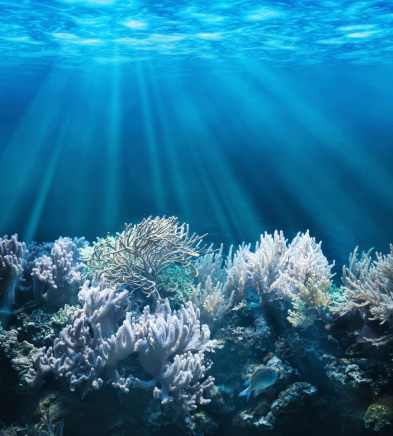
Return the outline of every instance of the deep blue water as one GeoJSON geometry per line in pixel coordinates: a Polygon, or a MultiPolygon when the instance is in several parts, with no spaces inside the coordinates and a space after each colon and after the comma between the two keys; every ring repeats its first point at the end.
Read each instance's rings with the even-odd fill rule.
{"type": "Polygon", "coordinates": [[[207,242],[231,244],[256,241],[261,233],[282,230],[288,239],[307,229],[320,241],[325,254],[340,266],[356,246],[386,252],[393,239],[393,7],[390,2],[370,1],[268,1],[188,2],[47,0],[41,1],[0,2],[0,65],[0,202],[0,234],[18,233],[23,240],[52,240],[62,236],[86,236],[88,240],[121,230],[124,222],[138,222],[148,215],[176,215],[199,234],[208,233],[207,242]]]}

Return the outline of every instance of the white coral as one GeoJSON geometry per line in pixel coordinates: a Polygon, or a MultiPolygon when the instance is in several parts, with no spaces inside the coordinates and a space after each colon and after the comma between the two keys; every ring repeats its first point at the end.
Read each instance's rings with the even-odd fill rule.
{"type": "Polygon", "coordinates": [[[41,349],[34,359],[36,370],[32,370],[27,382],[33,386],[40,384],[48,372],[53,372],[59,377],[66,377],[73,392],[77,388],[82,389],[82,398],[92,389],[99,389],[103,384],[103,375],[104,368],[109,381],[116,387],[127,393],[131,387],[138,387],[154,390],[155,397],[161,399],[164,404],[169,401],[177,401],[184,412],[185,420],[190,423],[190,412],[196,408],[195,403],[204,403],[203,392],[211,386],[213,378],[203,379],[211,364],[205,364],[204,351],[212,351],[216,343],[210,339],[210,332],[207,325],[200,325],[199,316],[199,309],[194,310],[191,301],[177,311],[171,310],[168,300],[163,303],[157,303],[156,311],[151,314],[149,306],[145,307],[142,315],[137,319],[127,312],[128,306],[127,301],[128,291],[119,291],[113,288],[107,288],[104,283],[94,283],[91,287],[87,281],[78,296],[84,308],[68,312],[68,324],[61,332],[50,349],[41,349]],[[143,369],[151,375],[153,379],[146,381],[136,379],[131,375],[121,378],[117,371],[117,364],[128,357],[133,353],[138,353],[138,357],[143,369]],[[124,317],[120,326],[119,321],[124,317]]]}
{"type": "Polygon", "coordinates": [[[363,253],[359,261],[357,259],[357,247],[350,256],[348,267],[344,266],[342,280],[343,284],[341,288],[345,292],[346,299],[344,302],[337,304],[333,310],[340,315],[347,313],[354,310],[359,310],[363,316],[371,321],[377,320],[382,324],[391,320],[393,313],[393,245],[390,243],[390,254],[384,255],[381,253],[376,253],[376,260],[371,262],[372,259],[369,253],[363,253]]]}
{"type": "Polygon", "coordinates": [[[322,254],[321,242],[316,243],[315,238],[310,237],[308,230],[304,235],[300,233],[295,237],[290,245],[286,265],[280,272],[280,277],[275,283],[275,288],[283,294],[292,298],[296,294],[300,284],[305,285],[310,278],[316,283],[325,280],[329,280],[332,276],[331,271],[335,263],[329,264],[327,258],[322,254]]]}
{"type": "Polygon", "coordinates": [[[279,234],[276,230],[273,236],[266,233],[260,237],[260,244],[256,243],[255,253],[246,252],[247,262],[247,271],[252,288],[256,290],[260,296],[272,292],[275,288],[280,278],[280,273],[286,266],[290,252],[287,247],[286,240],[281,230],[279,234]]]}

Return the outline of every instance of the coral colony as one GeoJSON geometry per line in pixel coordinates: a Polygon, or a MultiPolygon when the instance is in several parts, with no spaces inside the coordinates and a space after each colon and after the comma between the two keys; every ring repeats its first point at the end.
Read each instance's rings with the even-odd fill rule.
{"type": "MultiPolygon", "coordinates": [[[[0,331],[1,358],[6,361],[19,390],[34,396],[39,404],[44,404],[49,383],[53,398],[70,390],[78,407],[111,387],[119,392],[119,407],[136,392],[148,391],[139,401],[144,404],[140,415],[122,419],[123,425],[146,425],[156,429],[175,424],[186,434],[218,434],[229,427],[264,430],[280,429],[283,433],[302,416],[303,431],[308,431],[322,408],[327,421],[331,415],[344,428],[347,423],[359,433],[392,429],[393,407],[392,381],[393,367],[391,359],[393,332],[393,245],[388,255],[353,252],[337,286],[333,281],[333,266],[322,253],[321,244],[307,233],[299,233],[289,244],[281,231],[262,235],[254,247],[244,244],[224,255],[223,247],[216,249],[202,244],[202,237],[190,233],[188,225],[179,223],[177,217],[149,218],[136,225],[125,225],[124,231],[89,244],[82,238],[61,237],[53,243],[20,243],[17,234],[0,240],[0,286],[3,326],[0,331]]],[[[67,414],[59,406],[53,416],[60,432],[78,433],[67,420],[67,414]]],[[[52,428],[48,405],[41,407],[41,428],[52,428]]],[[[26,416],[17,418],[30,425],[35,415],[26,408],[26,416]]]]}

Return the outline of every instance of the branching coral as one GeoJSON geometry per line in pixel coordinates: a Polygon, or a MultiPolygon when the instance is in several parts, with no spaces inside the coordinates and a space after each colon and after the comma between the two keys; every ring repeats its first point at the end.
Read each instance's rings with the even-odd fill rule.
{"type": "Polygon", "coordinates": [[[33,290],[35,298],[37,302],[44,300],[58,307],[67,302],[72,303],[73,298],[81,286],[83,275],[84,264],[78,261],[79,249],[88,244],[84,238],[76,238],[72,239],[67,237],[60,237],[53,245],[49,256],[45,254],[35,259],[34,262],[31,275],[34,280],[33,290]]]}
{"type": "Polygon", "coordinates": [[[314,282],[314,279],[310,278],[305,285],[300,283],[297,294],[292,295],[292,300],[293,310],[288,310],[288,320],[294,327],[298,327],[302,329],[306,329],[314,323],[316,319],[321,318],[322,312],[328,309],[331,302],[331,297],[329,290],[332,284],[330,280],[323,278],[317,282],[314,282]]]}
{"type": "Polygon", "coordinates": [[[342,288],[345,293],[346,300],[336,305],[332,310],[341,315],[357,309],[362,313],[364,317],[371,321],[377,320],[382,324],[391,320],[393,313],[393,245],[390,243],[390,254],[384,255],[381,253],[376,253],[376,259],[373,263],[370,254],[363,252],[359,261],[357,258],[357,247],[350,256],[349,261],[349,267],[343,267],[342,288]]]}
{"type": "Polygon", "coordinates": [[[42,348],[34,358],[34,362],[36,369],[31,371],[31,375],[27,382],[33,387],[40,384],[47,373],[53,372],[59,377],[64,377],[70,384],[71,392],[78,387],[82,390],[82,398],[91,389],[98,389],[104,384],[100,376],[105,367],[112,378],[117,379],[116,365],[117,361],[113,356],[115,345],[111,337],[117,330],[116,322],[124,316],[128,306],[127,297],[128,291],[117,292],[116,289],[108,288],[102,283],[94,284],[89,288],[89,282],[86,281],[80,293],[80,301],[84,303],[82,309],[72,309],[67,312],[68,324],[61,332],[59,337],[55,341],[53,347],[42,348]]]}
{"type": "Polygon", "coordinates": [[[289,312],[289,319],[293,324],[304,328],[312,323],[316,317],[316,313],[322,308],[327,308],[329,297],[327,291],[331,285],[331,270],[334,264],[329,264],[321,249],[321,243],[317,244],[314,238],[310,237],[308,231],[304,234],[298,233],[288,248],[287,243],[282,232],[275,231],[273,235],[265,234],[261,235],[260,242],[256,244],[255,252],[250,251],[250,246],[243,243],[239,248],[232,259],[231,250],[226,263],[226,272],[227,276],[224,287],[228,296],[228,289],[235,292],[234,297],[237,302],[245,299],[247,288],[256,291],[261,298],[266,295],[274,293],[275,298],[290,297],[293,304],[293,311],[289,312]]]}
{"type": "Polygon", "coordinates": [[[173,264],[160,274],[157,285],[161,296],[170,300],[172,307],[177,308],[182,304],[184,304],[192,298],[194,286],[194,277],[192,268],[184,268],[180,265],[173,264]]]}
{"type": "Polygon", "coordinates": [[[224,266],[223,245],[221,245],[219,250],[213,250],[213,244],[208,249],[206,254],[201,256],[193,262],[198,271],[198,282],[204,286],[209,279],[214,287],[219,282],[223,284],[226,282],[227,276],[226,270],[224,266]]]}
{"type": "Polygon", "coordinates": [[[15,302],[15,290],[18,281],[22,275],[25,264],[26,244],[18,241],[18,235],[14,234],[9,240],[7,234],[0,239],[0,294],[5,293],[10,302],[15,302]]]}
{"type": "Polygon", "coordinates": [[[284,295],[291,297],[297,293],[297,289],[300,284],[306,285],[309,279],[312,279],[315,284],[322,280],[329,280],[332,276],[331,271],[334,265],[329,263],[327,259],[322,253],[321,242],[317,244],[314,238],[310,237],[308,230],[305,234],[299,234],[295,237],[290,245],[286,265],[280,272],[280,278],[275,283],[275,287],[284,295]]]}
{"type": "Polygon", "coordinates": [[[245,291],[246,286],[245,282],[242,282],[243,278],[241,266],[244,262],[244,254],[242,250],[245,246],[240,246],[238,251],[232,260],[232,246],[225,262],[223,255],[223,244],[220,249],[213,251],[213,246],[209,246],[208,253],[198,259],[194,264],[198,270],[198,284],[194,289],[192,296],[192,300],[195,307],[199,307],[201,311],[201,320],[206,323],[212,328],[221,320],[226,313],[231,310],[233,305],[236,291],[237,290],[240,301],[245,291]]]}
{"type": "Polygon", "coordinates": [[[197,257],[204,251],[205,247],[199,247],[203,236],[189,235],[189,226],[185,224],[179,225],[177,217],[163,218],[157,217],[153,219],[149,217],[137,225],[125,224],[125,230],[121,233],[117,233],[115,238],[109,236],[94,246],[94,250],[87,264],[91,269],[96,270],[112,284],[129,286],[133,290],[140,289],[149,296],[154,294],[161,298],[158,284],[160,277],[168,267],[174,264],[180,265],[184,268],[192,268],[196,276],[198,271],[193,265],[190,260],[197,257]]]}
{"type": "Polygon", "coordinates": [[[231,294],[234,290],[234,299],[237,304],[245,298],[250,282],[250,276],[248,272],[247,256],[250,252],[250,244],[247,245],[244,243],[239,246],[232,259],[232,251],[233,247],[231,246],[225,266],[227,277],[224,287],[227,293],[231,294]]]}
{"type": "Polygon", "coordinates": [[[314,238],[310,238],[308,231],[304,234],[298,234],[292,242],[288,250],[287,261],[284,267],[280,272],[280,278],[276,281],[274,286],[280,291],[283,296],[290,297],[293,309],[288,311],[288,319],[295,327],[299,327],[305,329],[314,323],[317,318],[320,318],[324,311],[330,309],[331,296],[328,291],[332,284],[331,278],[332,278],[331,270],[335,264],[330,264],[322,252],[321,247],[321,242],[317,244],[314,238]]]}
{"type": "Polygon", "coordinates": [[[125,324],[125,333],[134,331],[141,337],[135,344],[135,351],[139,353],[138,358],[142,366],[153,378],[147,381],[131,377],[121,379],[113,385],[127,393],[131,386],[153,391],[154,398],[160,399],[162,403],[176,402],[182,409],[187,423],[191,423],[190,412],[196,408],[196,403],[202,404],[210,401],[203,398],[203,392],[213,384],[214,379],[210,377],[201,382],[210,367],[210,363],[205,366],[205,358],[204,351],[213,351],[215,343],[211,341],[209,328],[205,325],[200,326],[199,319],[199,310],[194,310],[190,301],[178,311],[171,311],[168,300],[162,304],[158,303],[155,313],[151,315],[148,305],[144,311],[142,317],[132,323],[125,324]]]}
{"type": "Polygon", "coordinates": [[[91,287],[86,281],[79,295],[83,309],[69,310],[68,315],[68,324],[61,332],[59,338],[55,340],[53,347],[41,349],[34,359],[36,370],[32,370],[27,382],[32,386],[39,385],[48,372],[54,372],[56,376],[67,378],[72,392],[77,388],[81,389],[83,398],[90,389],[99,389],[103,384],[104,373],[113,386],[127,393],[130,387],[137,387],[154,390],[154,398],[160,399],[163,404],[174,401],[181,407],[187,422],[191,422],[190,412],[196,409],[196,403],[204,404],[203,392],[213,384],[212,377],[202,380],[210,367],[209,363],[205,364],[205,351],[212,351],[215,344],[211,341],[209,328],[199,322],[199,310],[194,310],[191,301],[177,311],[172,311],[168,300],[163,303],[157,303],[155,312],[150,314],[150,307],[146,306],[141,317],[137,320],[128,311],[128,290],[119,291],[115,288],[108,287],[103,283],[93,283],[91,287]],[[152,376],[152,380],[144,381],[131,376],[121,378],[117,371],[117,364],[134,353],[138,353],[138,358],[144,370],[152,376]]]}
{"type": "Polygon", "coordinates": [[[284,270],[286,266],[290,252],[287,247],[286,240],[283,235],[282,230],[279,234],[276,230],[273,236],[266,233],[261,235],[260,242],[256,244],[255,253],[250,252],[246,253],[247,261],[247,271],[251,287],[261,296],[272,291],[277,285],[280,278],[280,271],[284,270]]]}
{"type": "Polygon", "coordinates": [[[209,275],[202,290],[200,282],[194,291],[193,300],[194,305],[201,308],[201,320],[212,328],[221,318],[232,309],[235,292],[234,290],[229,297],[226,296],[224,290],[224,285],[219,282],[218,281],[214,287],[209,275]]]}

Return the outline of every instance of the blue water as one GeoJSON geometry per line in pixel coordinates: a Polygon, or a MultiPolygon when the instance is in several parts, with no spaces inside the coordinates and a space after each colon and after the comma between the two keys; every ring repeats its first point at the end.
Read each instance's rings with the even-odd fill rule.
{"type": "Polygon", "coordinates": [[[47,1],[0,1],[0,185],[0,234],[19,233],[21,240],[53,240],[60,236],[85,236],[90,240],[122,229],[123,223],[136,222],[149,215],[176,215],[199,234],[208,233],[207,242],[231,244],[256,241],[264,231],[283,230],[288,239],[306,229],[322,243],[324,254],[341,266],[355,246],[387,252],[389,242],[393,242],[393,5],[386,1],[241,1],[219,2],[189,1],[47,1]]]}

